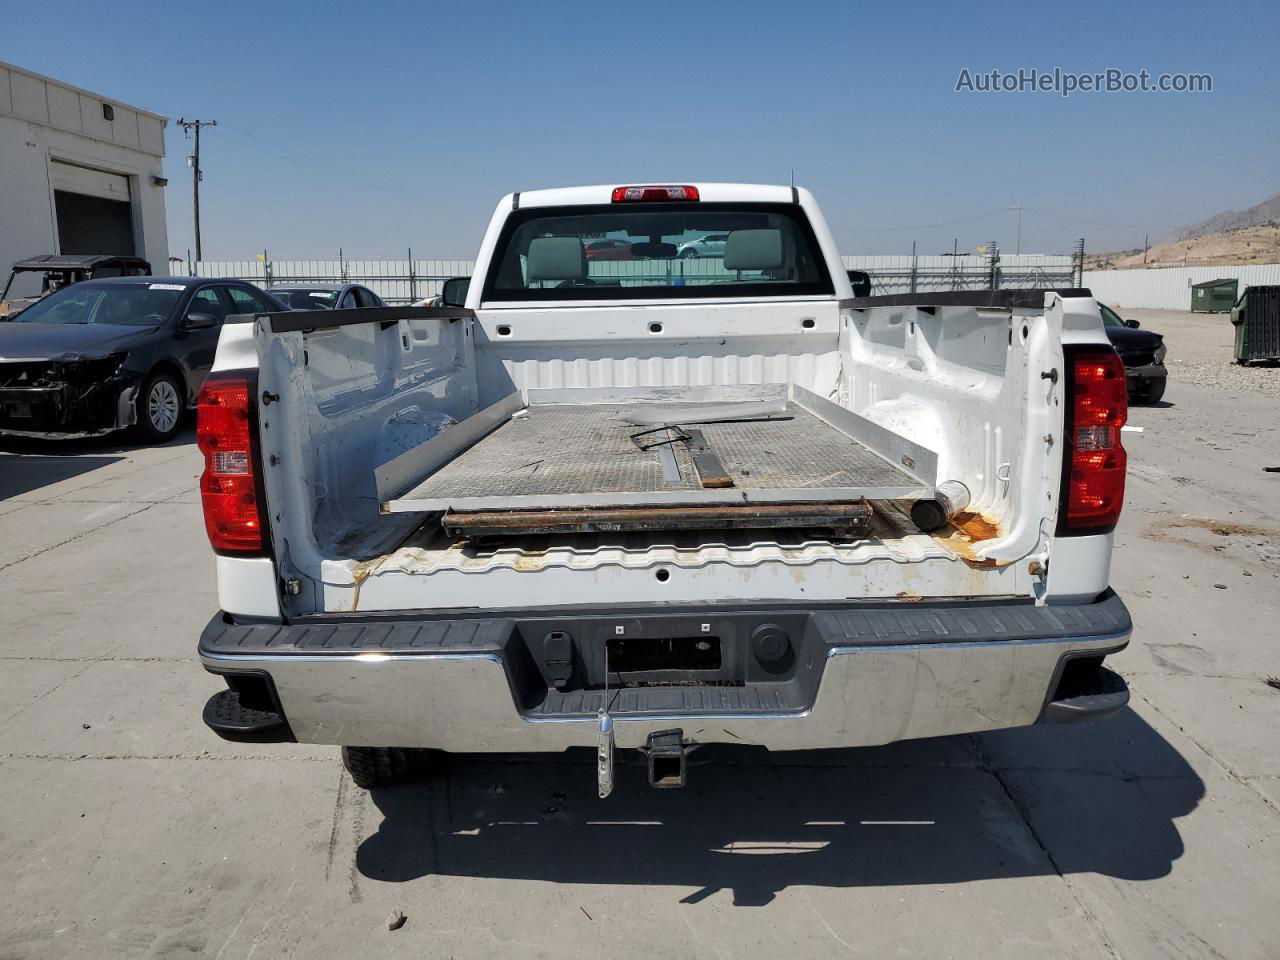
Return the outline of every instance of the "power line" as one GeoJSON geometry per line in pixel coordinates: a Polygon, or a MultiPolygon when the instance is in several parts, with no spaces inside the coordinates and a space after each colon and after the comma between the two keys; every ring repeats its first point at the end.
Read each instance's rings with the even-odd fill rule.
{"type": "Polygon", "coordinates": [[[1053,213],[1035,208],[1023,208],[1029,211],[1053,218],[1070,222],[1123,229],[1173,228],[1181,225],[1178,224],[1158,224],[1150,223],[1128,224],[1120,224],[1072,217],[1053,213]]]}
{"type": "Polygon", "coordinates": [[[881,227],[832,227],[832,229],[844,232],[875,232],[909,230],[927,229],[964,223],[972,222],[1007,213],[1007,208],[1006,208],[970,217],[936,223],[905,226],[881,227]]]}
{"type": "Polygon", "coordinates": [[[266,138],[229,124],[224,121],[222,125],[232,132],[244,137],[285,153],[313,163],[321,163],[320,159],[297,150],[293,148],[266,138]]]}

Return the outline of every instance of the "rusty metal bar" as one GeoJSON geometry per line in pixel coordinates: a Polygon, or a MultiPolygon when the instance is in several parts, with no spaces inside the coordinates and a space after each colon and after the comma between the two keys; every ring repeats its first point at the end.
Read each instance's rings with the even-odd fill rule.
{"type": "Polygon", "coordinates": [[[636,508],[600,508],[465,512],[447,512],[441,520],[446,533],[452,536],[486,537],[517,536],[562,533],[597,533],[717,529],[818,528],[842,538],[858,538],[866,535],[874,510],[865,499],[855,501],[830,503],[745,503],[734,505],[685,506],[636,508]]]}
{"type": "Polygon", "coordinates": [[[734,482],[719,457],[706,440],[701,430],[687,428],[687,444],[702,487],[711,489],[733,487],[734,482]]]}

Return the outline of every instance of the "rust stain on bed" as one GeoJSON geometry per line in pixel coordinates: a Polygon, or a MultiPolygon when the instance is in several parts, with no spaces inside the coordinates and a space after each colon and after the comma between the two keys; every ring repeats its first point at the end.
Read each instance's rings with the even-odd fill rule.
{"type": "Polygon", "coordinates": [[[973,542],[979,542],[999,537],[1001,533],[996,523],[983,515],[969,512],[965,512],[957,515],[952,523],[952,527],[973,542]]]}
{"type": "Polygon", "coordinates": [[[979,569],[990,569],[998,565],[994,559],[978,557],[977,551],[982,543],[1002,536],[1002,532],[996,522],[987,516],[972,512],[964,512],[957,515],[949,526],[935,535],[942,544],[971,567],[979,569]]]}
{"type": "Polygon", "coordinates": [[[357,612],[361,589],[364,582],[388,557],[381,556],[374,559],[360,562],[353,567],[351,574],[354,586],[350,611],[357,612]]]}

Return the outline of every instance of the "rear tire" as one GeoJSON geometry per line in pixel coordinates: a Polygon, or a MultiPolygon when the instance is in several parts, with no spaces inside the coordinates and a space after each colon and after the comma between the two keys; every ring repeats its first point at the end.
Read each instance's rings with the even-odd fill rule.
{"type": "Polygon", "coordinates": [[[357,787],[365,789],[399,785],[426,779],[435,765],[430,751],[410,748],[380,747],[352,747],[344,746],[341,750],[343,763],[357,787]]]}

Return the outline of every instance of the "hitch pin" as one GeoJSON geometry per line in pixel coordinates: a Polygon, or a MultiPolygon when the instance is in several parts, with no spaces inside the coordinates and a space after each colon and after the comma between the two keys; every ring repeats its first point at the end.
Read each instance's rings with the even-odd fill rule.
{"type": "Polygon", "coordinates": [[[598,795],[602,800],[611,794],[614,784],[614,772],[613,767],[615,740],[613,719],[608,711],[608,644],[606,639],[605,646],[605,673],[603,702],[597,713],[598,729],[597,758],[597,775],[598,795]]]}

